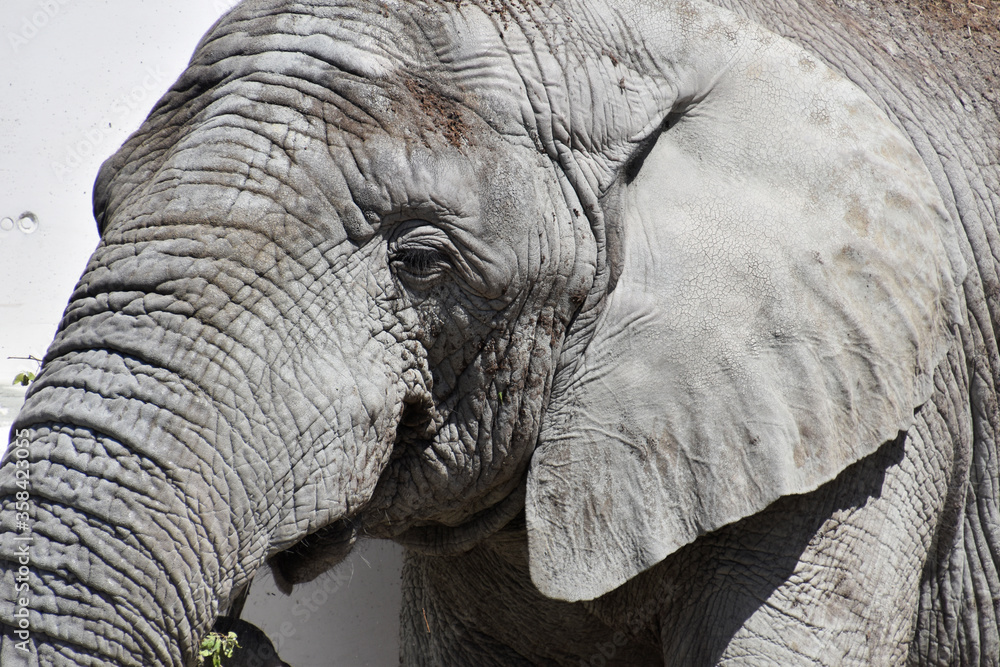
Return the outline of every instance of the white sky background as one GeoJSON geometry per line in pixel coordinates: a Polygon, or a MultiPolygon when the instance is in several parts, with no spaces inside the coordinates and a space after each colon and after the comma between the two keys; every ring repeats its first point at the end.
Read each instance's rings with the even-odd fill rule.
{"type": "Polygon", "coordinates": [[[66,303],[98,240],[91,207],[92,186],[101,163],[138,127],[150,109],[183,70],[199,39],[233,0],[0,0],[0,311],[0,383],[9,386],[17,372],[36,369],[32,362],[7,360],[7,356],[42,356],[51,341],[66,303]],[[37,214],[38,228],[30,235],[19,230],[16,221],[25,210],[37,214]],[[6,230],[3,217],[15,222],[14,229],[6,230]]]}
{"type": "MultiPolygon", "coordinates": [[[[92,186],[101,163],[138,127],[151,108],[183,70],[200,37],[235,0],[0,0],[0,391],[0,430],[4,444],[19,398],[10,383],[18,372],[37,369],[33,362],[6,359],[10,356],[44,355],[72,291],[98,241],[91,205],[92,186]],[[29,235],[18,229],[15,221],[26,210],[38,216],[37,229],[29,235]],[[4,217],[15,223],[13,229],[4,229],[4,217]]],[[[282,657],[298,667],[335,664],[353,666],[393,664],[397,661],[400,548],[377,542],[359,548],[330,578],[297,588],[292,598],[277,594],[266,571],[255,585],[243,617],[260,625],[281,647],[282,657]]]]}

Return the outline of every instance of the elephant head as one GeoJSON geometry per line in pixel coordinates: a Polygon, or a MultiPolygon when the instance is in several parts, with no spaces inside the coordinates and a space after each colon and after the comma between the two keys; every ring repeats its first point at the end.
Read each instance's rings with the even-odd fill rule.
{"type": "MultiPolygon", "coordinates": [[[[14,430],[18,442],[2,468],[4,585],[16,585],[18,536],[31,535],[29,645],[41,664],[186,664],[222,607],[267,560],[285,586],[308,580],[342,559],[359,536],[390,538],[423,553],[448,554],[467,549],[524,511],[532,580],[543,595],[564,600],[592,599],[614,589],[699,536],[757,512],[779,497],[811,491],[908,428],[963,317],[956,288],[965,274],[951,219],[911,143],[863,93],[803,50],[725,11],[701,2],[492,3],[247,0],[222,19],[202,40],[187,70],[98,175],[93,205],[102,238],[75,292],[14,430]],[[16,527],[17,470],[30,471],[30,527],[16,527]]],[[[3,600],[2,664],[20,657],[16,601],[3,600]]]]}

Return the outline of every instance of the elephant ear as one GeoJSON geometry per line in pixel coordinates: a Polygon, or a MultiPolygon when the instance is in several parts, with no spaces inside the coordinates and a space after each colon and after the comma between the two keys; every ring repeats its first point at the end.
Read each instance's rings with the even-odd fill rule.
{"type": "Polygon", "coordinates": [[[532,579],[543,594],[563,600],[591,599],[614,589],[699,536],[757,512],[781,496],[812,491],[911,426],[914,410],[930,397],[934,368],[946,353],[961,318],[956,283],[965,275],[951,224],[936,189],[910,142],[861,91],[790,43],[761,31],[735,52],[727,69],[672,110],[654,135],[631,140],[641,145],[601,200],[609,229],[617,225],[619,275],[582,356],[566,363],[556,382],[529,473],[526,507],[532,579]]]}

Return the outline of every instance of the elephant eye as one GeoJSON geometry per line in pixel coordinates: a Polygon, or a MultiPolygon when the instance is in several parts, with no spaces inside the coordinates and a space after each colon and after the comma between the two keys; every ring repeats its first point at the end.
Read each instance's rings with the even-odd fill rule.
{"type": "Polygon", "coordinates": [[[390,250],[389,259],[390,265],[403,282],[412,288],[423,289],[431,286],[444,276],[450,265],[447,255],[441,250],[430,245],[404,242],[396,244],[390,250]]]}

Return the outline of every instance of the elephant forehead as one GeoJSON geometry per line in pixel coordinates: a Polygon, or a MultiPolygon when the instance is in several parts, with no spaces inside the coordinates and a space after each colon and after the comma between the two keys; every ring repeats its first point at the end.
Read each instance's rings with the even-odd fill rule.
{"type": "Polygon", "coordinates": [[[455,144],[468,137],[463,115],[471,110],[503,135],[527,137],[524,125],[527,99],[520,74],[488,8],[432,2],[367,2],[363,0],[336,0],[316,3],[251,1],[241,4],[208,33],[196,50],[189,75],[209,81],[230,81],[263,73],[282,74],[332,88],[342,94],[349,89],[357,108],[344,110],[349,116],[383,125],[400,123],[394,117],[406,103],[423,112],[434,129],[455,144]]]}
{"type": "MultiPolygon", "coordinates": [[[[524,143],[498,131],[471,107],[478,103],[446,76],[432,42],[450,31],[433,20],[419,30],[405,12],[390,12],[376,5],[323,2],[308,6],[287,2],[250,2],[241,4],[208,34],[199,46],[190,68],[161,102],[143,128],[119,154],[98,185],[98,199],[109,201],[108,220],[158,212],[164,197],[177,199],[177,186],[214,186],[207,198],[221,198],[232,219],[257,219],[274,204],[331,240],[346,236],[359,241],[392,216],[425,214],[466,222],[469,233],[479,233],[472,223],[498,218],[496,201],[523,198],[542,163],[533,148],[514,152],[511,148],[524,143]],[[128,193],[151,176],[169,184],[162,197],[130,199],[128,193]],[[111,176],[124,162],[132,162],[119,179],[111,176]]],[[[181,214],[196,215],[188,206],[181,214]]]]}
{"type": "Polygon", "coordinates": [[[305,4],[293,1],[252,0],[240,4],[222,19],[201,41],[192,60],[192,66],[210,66],[228,59],[271,54],[288,57],[295,53],[306,54],[334,68],[366,78],[380,78],[389,74],[415,50],[407,36],[413,32],[401,25],[398,17],[379,10],[377,5],[360,2],[321,2],[305,4]]]}
{"type": "MultiPolygon", "coordinates": [[[[343,143],[336,135],[345,133],[362,138],[384,133],[437,150],[443,146],[461,149],[478,143],[484,135],[498,134],[519,144],[531,146],[524,125],[527,101],[519,75],[491,20],[474,6],[460,14],[442,6],[420,3],[371,3],[351,0],[305,4],[290,2],[244,2],[229,14],[202,40],[187,72],[173,88],[183,105],[200,110],[201,114],[189,114],[189,124],[220,116],[247,116],[256,121],[278,121],[277,126],[296,126],[300,133],[343,143]],[[192,93],[198,97],[185,104],[192,93]]],[[[288,145],[283,133],[271,142],[288,145]]],[[[161,102],[165,113],[171,112],[168,98],[161,102]]]]}

